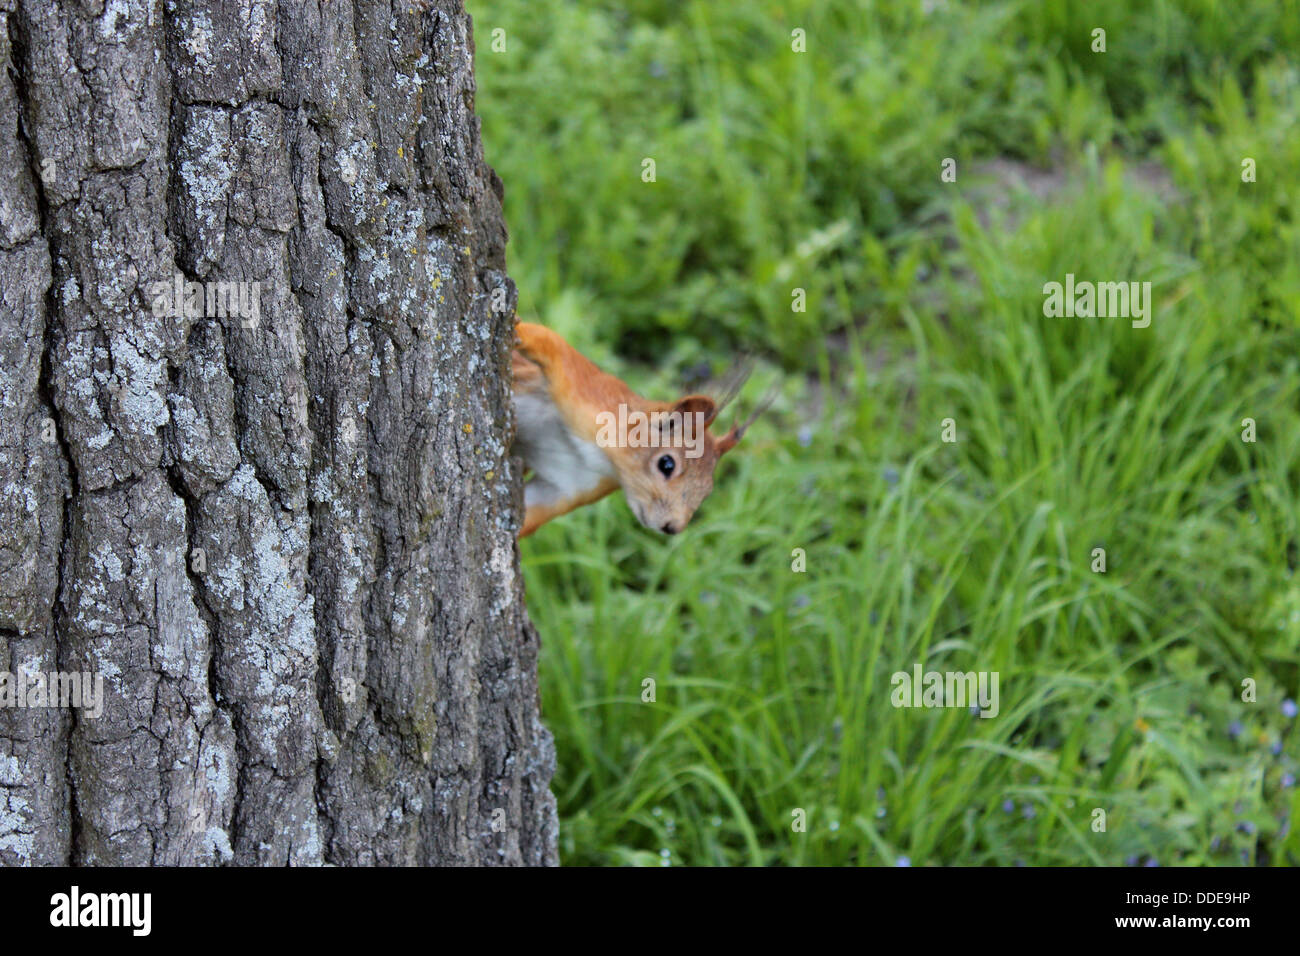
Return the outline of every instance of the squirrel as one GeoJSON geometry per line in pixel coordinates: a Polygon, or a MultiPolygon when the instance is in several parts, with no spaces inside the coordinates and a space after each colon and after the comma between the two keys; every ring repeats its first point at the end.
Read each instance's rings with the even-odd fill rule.
{"type": "Polygon", "coordinates": [[[602,371],[554,331],[538,324],[518,322],[512,362],[516,431],[513,448],[533,475],[525,485],[525,519],[518,536],[525,537],[547,522],[622,488],[633,514],[644,527],[671,535],[682,531],[713,487],[713,472],[721,456],[734,447],[770,401],[764,402],[748,420],[716,438],[706,430],[743,383],[745,372],[733,376],[719,402],[705,394],[689,394],[674,402],[650,401],[638,395],[621,380],[602,371]]]}

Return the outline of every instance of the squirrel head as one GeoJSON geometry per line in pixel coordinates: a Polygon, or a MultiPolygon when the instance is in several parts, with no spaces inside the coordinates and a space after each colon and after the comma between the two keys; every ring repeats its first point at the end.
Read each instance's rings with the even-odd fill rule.
{"type": "Polygon", "coordinates": [[[637,441],[634,429],[631,439],[614,459],[620,482],[631,510],[644,527],[669,534],[676,534],[685,528],[702,502],[712,492],[714,471],[721,456],[737,445],[762,408],[742,425],[736,425],[718,438],[708,431],[721,407],[707,395],[691,394],[674,403],[657,403],[640,412],[646,417],[645,440],[637,441]]]}

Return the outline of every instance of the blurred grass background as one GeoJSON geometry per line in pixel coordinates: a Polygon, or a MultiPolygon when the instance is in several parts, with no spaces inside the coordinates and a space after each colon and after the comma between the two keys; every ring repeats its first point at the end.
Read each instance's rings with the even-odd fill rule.
{"type": "Polygon", "coordinates": [[[568,864],[989,865],[1239,865],[1300,863],[1297,720],[1300,644],[1300,7],[1295,0],[1092,2],[872,2],[472,0],[485,153],[505,183],[510,272],[520,288],[520,318],[548,324],[643,394],[667,398],[707,367],[718,373],[738,350],[757,350],[765,364],[739,404],[780,381],[782,398],[720,468],[716,488],[686,533],[668,539],[639,528],[620,495],[556,521],[522,543],[530,612],[542,635],[543,713],[557,740],[562,859],[568,864]],[[1000,716],[891,707],[891,673],[924,670],[1000,672],[1000,716]],[[1154,320],[1044,318],[1042,286],[1070,272],[1080,280],[1152,282],[1154,320]],[[957,182],[939,179],[946,157],[957,160],[957,182]],[[939,440],[945,418],[956,421],[957,443],[939,440]],[[643,679],[657,681],[655,703],[641,702],[643,679]],[[1258,442],[1243,442],[1243,418],[1255,419],[1258,442]],[[1093,29],[1106,29],[1106,53],[1093,53],[1093,29]],[[807,572],[792,572],[793,549],[805,549],[807,572]],[[806,31],[806,53],[792,52],[792,30],[806,31]],[[1105,548],[1107,572],[1093,573],[1094,548],[1105,548]],[[644,158],[655,159],[657,182],[642,182],[644,158]],[[792,311],[793,289],[805,289],[807,311],[792,311]],[[1241,181],[1248,156],[1258,181],[1241,181]]]}

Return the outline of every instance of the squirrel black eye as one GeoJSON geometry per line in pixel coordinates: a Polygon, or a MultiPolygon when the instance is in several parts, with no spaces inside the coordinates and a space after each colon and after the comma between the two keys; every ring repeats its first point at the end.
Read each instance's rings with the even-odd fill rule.
{"type": "Polygon", "coordinates": [[[657,462],[657,469],[667,478],[671,477],[675,469],[675,461],[671,455],[662,455],[657,462]]]}

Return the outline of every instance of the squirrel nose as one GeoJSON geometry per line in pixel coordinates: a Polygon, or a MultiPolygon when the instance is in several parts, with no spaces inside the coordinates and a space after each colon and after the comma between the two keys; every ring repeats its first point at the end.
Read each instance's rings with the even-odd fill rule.
{"type": "Polygon", "coordinates": [[[671,535],[677,533],[676,527],[670,522],[661,526],[661,530],[665,533],[671,535]]]}

